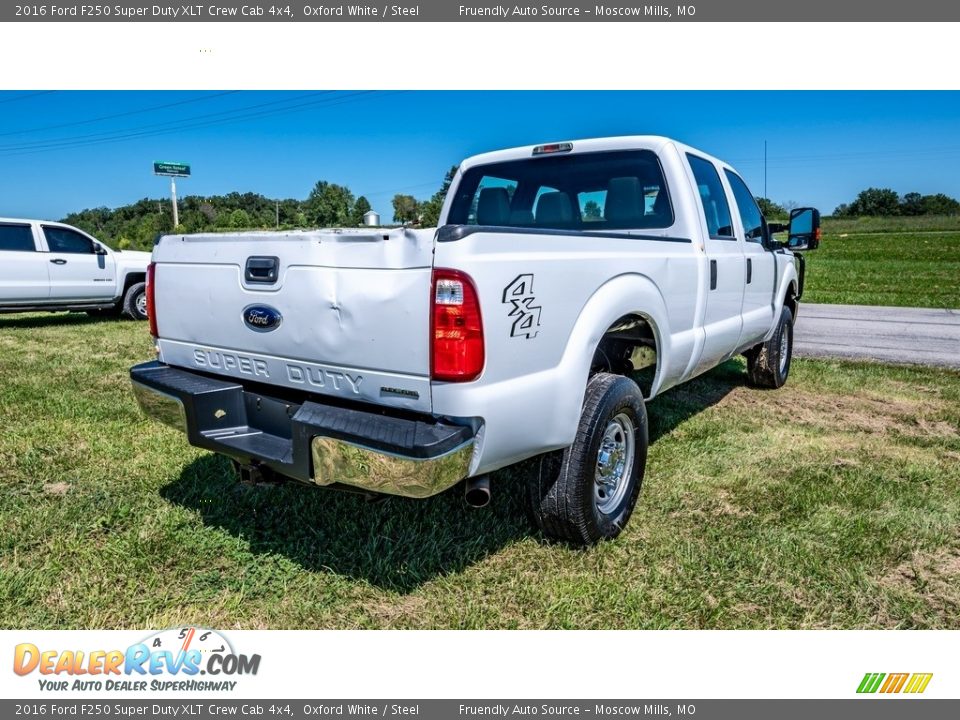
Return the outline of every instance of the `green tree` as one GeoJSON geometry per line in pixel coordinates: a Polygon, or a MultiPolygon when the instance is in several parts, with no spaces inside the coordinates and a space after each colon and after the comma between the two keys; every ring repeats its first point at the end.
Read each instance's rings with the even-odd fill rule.
{"type": "Polygon", "coordinates": [[[351,225],[358,226],[362,225],[364,214],[372,209],[369,202],[365,196],[360,196],[355,202],[353,209],[351,225]]]}
{"type": "Polygon", "coordinates": [[[429,227],[433,227],[438,224],[441,210],[448,191],[458,170],[458,166],[454,165],[446,173],[440,188],[431,198],[420,205],[421,219],[424,226],[429,227]]]}
{"type": "Polygon", "coordinates": [[[354,200],[352,192],[347,187],[323,181],[318,181],[303,204],[305,213],[310,224],[319,227],[331,227],[346,226],[350,224],[354,200]]]}
{"type": "Polygon", "coordinates": [[[887,188],[869,188],[860,192],[850,207],[850,214],[857,216],[895,216],[900,214],[900,197],[894,190],[887,188]]]}
{"type": "Polygon", "coordinates": [[[960,204],[957,200],[942,193],[924,196],[921,200],[921,205],[923,209],[923,214],[932,215],[956,215],[960,214],[960,204]]]}
{"type": "Polygon", "coordinates": [[[907,216],[916,216],[924,214],[924,210],[922,202],[923,198],[920,193],[912,192],[904,195],[901,202],[900,209],[900,214],[907,216]]]}
{"type": "Polygon", "coordinates": [[[583,210],[584,219],[592,221],[600,220],[602,215],[600,206],[595,200],[590,200],[585,203],[583,210]]]}
{"type": "Polygon", "coordinates": [[[788,213],[784,206],[764,197],[756,197],[755,199],[763,215],[768,219],[775,218],[783,218],[787,217],[788,213]]]}
{"type": "Polygon", "coordinates": [[[249,215],[245,209],[237,208],[230,213],[229,218],[229,227],[236,229],[245,229],[251,227],[251,220],[249,215]]]}
{"type": "Polygon", "coordinates": [[[392,203],[394,211],[393,221],[402,223],[413,222],[418,219],[419,203],[412,195],[396,194],[393,198],[392,203]]]}
{"type": "Polygon", "coordinates": [[[835,208],[832,215],[835,217],[848,217],[852,216],[849,204],[843,203],[835,208]]]}

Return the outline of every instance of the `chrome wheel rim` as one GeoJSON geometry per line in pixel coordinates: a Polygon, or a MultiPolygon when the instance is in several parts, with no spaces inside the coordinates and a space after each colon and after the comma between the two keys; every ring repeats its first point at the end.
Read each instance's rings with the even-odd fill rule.
{"type": "Polygon", "coordinates": [[[147,304],[146,297],[145,293],[140,293],[136,299],[135,305],[138,312],[142,315],[146,316],[147,312],[147,304]]]}
{"type": "Polygon", "coordinates": [[[779,346],[779,369],[781,376],[786,370],[788,355],[789,338],[788,337],[789,329],[785,324],[781,331],[779,346]]]}
{"type": "Polygon", "coordinates": [[[606,516],[613,513],[621,504],[630,484],[629,480],[633,469],[635,449],[635,427],[631,418],[626,413],[620,413],[610,420],[605,429],[597,455],[594,492],[597,509],[606,516]]]}

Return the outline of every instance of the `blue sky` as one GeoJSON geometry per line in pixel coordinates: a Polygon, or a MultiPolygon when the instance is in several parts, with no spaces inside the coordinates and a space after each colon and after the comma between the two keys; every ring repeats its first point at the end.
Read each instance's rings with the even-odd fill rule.
{"type": "Polygon", "coordinates": [[[166,197],[169,183],[151,174],[153,160],[187,161],[193,166],[193,177],[178,184],[180,195],[254,191],[270,197],[304,198],[319,178],[347,185],[389,219],[391,197],[399,191],[426,199],[437,189],[447,168],[470,154],[517,145],[619,134],[661,134],[671,136],[725,159],[740,170],[756,195],[764,194],[764,140],[768,147],[767,194],[774,200],[817,206],[827,214],[867,186],[891,187],[899,192],[944,193],[960,198],[960,92],[825,92],[625,91],[619,92],[337,91],[232,92],[120,91],[0,92],[0,215],[54,218],[88,207],[114,207],[146,197],[166,197]]]}

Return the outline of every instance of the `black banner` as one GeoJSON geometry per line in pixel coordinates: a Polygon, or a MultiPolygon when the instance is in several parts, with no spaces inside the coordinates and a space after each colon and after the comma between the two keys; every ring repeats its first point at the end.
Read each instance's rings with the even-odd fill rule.
{"type": "Polygon", "coordinates": [[[159,717],[199,720],[230,717],[286,718],[290,720],[357,718],[441,720],[495,720],[529,718],[560,720],[587,718],[618,720],[629,717],[711,720],[807,720],[814,718],[821,720],[897,720],[908,717],[912,720],[937,720],[960,717],[960,700],[874,697],[844,700],[399,700],[237,700],[192,697],[174,700],[130,700],[103,697],[81,701],[49,700],[0,701],[0,716],[5,718],[24,717],[98,717],[102,718],[159,717]]]}
{"type": "MultiPolygon", "coordinates": [[[[766,0],[707,0],[687,2],[667,2],[552,0],[548,3],[468,2],[462,4],[454,0],[427,0],[399,2],[348,3],[336,2],[241,2],[226,0],[213,4],[176,4],[129,0],[120,3],[88,4],[69,1],[3,5],[0,9],[0,21],[43,22],[314,22],[592,22],[803,22],[903,22],[916,21],[939,22],[960,20],[960,4],[931,0],[915,0],[909,4],[889,0],[807,0],[791,3],[773,3],[766,0]]],[[[804,44],[794,37],[798,50],[804,44]]]]}

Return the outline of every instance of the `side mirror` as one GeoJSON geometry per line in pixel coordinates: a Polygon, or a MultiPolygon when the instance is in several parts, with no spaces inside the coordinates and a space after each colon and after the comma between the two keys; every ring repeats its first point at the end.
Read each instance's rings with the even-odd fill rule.
{"type": "Polygon", "coordinates": [[[97,255],[107,255],[107,250],[102,246],[98,244],[94,243],[93,246],[93,253],[97,255]]]}
{"type": "Polygon", "coordinates": [[[819,246],[821,238],[820,215],[819,210],[812,208],[799,208],[791,211],[788,233],[788,239],[786,247],[792,250],[814,250],[819,246]]]}

